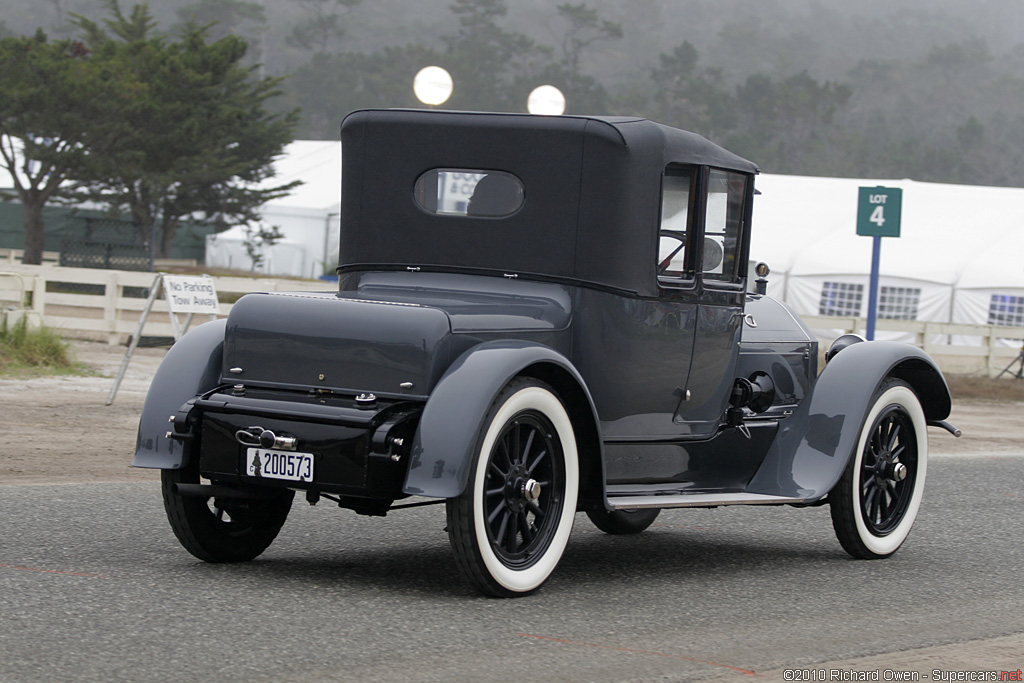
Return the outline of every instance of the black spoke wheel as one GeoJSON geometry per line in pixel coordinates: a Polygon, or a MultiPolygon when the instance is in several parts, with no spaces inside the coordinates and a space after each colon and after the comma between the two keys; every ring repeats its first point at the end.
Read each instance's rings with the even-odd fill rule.
{"type": "Polygon", "coordinates": [[[562,452],[553,425],[543,414],[534,410],[527,410],[519,414],[503,428],[488,462],[484,479],[484,512],[488,540],[497,555],[506,566],[519,568],[528,567],[540,557],[552,538],[556,518],[562,506],[565,474],[561,466],[562,452]]]}
{"type": "Polygon", "coordinates": [[[578,470],[575,439],[570,419],[558,398],[548,386],[536,380],[516,379],[502,391],[489,412],[482,441],[465,492],[447,503],[449,538],[460,570],[472,584],[487,595],[506,597],[528,594],[540,587],[557,565],[569,537],[575,513],[578,485],[578,470]]]}
{"type": "Polygon", "coordinates": [[[844,549],[853,556],[866,559],[884,558],[895,552],[905,540],[916,518],[923,494],[927,461],[926,421],[917,396],[905,382],[889,379],[880,386],[861,431],[856,452],[839,482],[829,495],[829,500],[834,529],[844,549]]]}
{"type": "Polygon", "coordinates": [[[616,535],[628,535],[641,533],[653,523],[661,511],[658,507],[650,509],[608,511],[604,510],[587,510],[587,516],[597,528],[606,533],[616,535]]]}
{"type": "Polygon", "coordinates": [[[198,559],[212,563],[249,561],[258,556],[268,548],[276,537],[287,518],[294,495],[294,491],[283,489],[280,496],[270,499],[224,499],[183,496],[176,490],[177,483],[200,483],[197,459],[193,457],[191,462],[182,469],[161,471],[164,507],[172,529],[182,546],[198,559]]]}

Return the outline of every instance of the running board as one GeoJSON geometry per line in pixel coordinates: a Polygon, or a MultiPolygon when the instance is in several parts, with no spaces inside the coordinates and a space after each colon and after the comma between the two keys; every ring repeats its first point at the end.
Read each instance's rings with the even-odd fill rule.
{"type": "Polygon", "coordinates": [[[763,494],[738,492],[740,493],[711,493],[609,496],[608,504],[612,510],[631,510],[649,508],[707,507],[734,505],[806,504],[808,500],[763,494]]]}

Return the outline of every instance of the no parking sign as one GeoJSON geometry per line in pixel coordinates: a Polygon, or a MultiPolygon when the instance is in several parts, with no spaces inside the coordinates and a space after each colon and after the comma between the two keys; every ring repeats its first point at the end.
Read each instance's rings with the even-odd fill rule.
{"type": "Polygon", "coordinates": [[[179,276],[163,275],[163,284],[169,309],[174,313],[204,313],[214,315],[219,314],[219,302],[213,280],[207,276],[179,276]]]}

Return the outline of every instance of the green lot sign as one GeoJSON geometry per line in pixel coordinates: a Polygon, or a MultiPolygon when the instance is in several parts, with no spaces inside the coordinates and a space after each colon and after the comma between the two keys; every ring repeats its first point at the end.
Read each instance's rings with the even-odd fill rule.
{"type": "Polygon", "coordinates": [[[857,225],[856,234],[864,236],[895,237],[900,237],[900,229],[902,194],[902,188],[872,187],[859,187],[859,194],[857,225]]]}

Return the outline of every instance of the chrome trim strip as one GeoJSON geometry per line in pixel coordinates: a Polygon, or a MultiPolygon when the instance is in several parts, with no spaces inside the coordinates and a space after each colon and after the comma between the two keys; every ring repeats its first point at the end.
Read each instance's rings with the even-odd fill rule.
{"type": "Polygon", "coordinates": [[[704,493],[700,494],[675,494],[640,496],[613,496],[608,499],[608,503],[613,510],[624,510],[654,508],[697,507],[735,505],[780,504],[803,504],[811,501],[802,499],[752,493],[704,493]]]}

